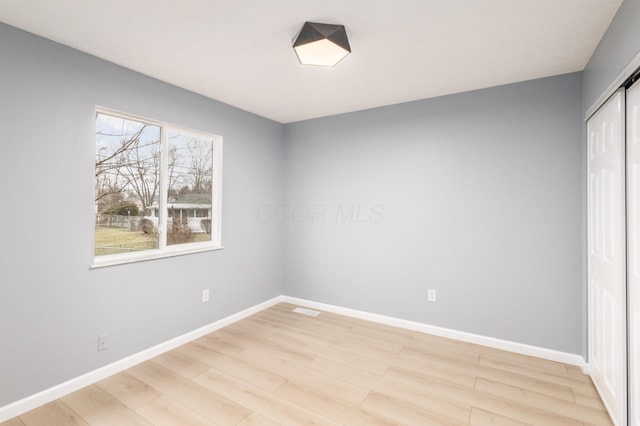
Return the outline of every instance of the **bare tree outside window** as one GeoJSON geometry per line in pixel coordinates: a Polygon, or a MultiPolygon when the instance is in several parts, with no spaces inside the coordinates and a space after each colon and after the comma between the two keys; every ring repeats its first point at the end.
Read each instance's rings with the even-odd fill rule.
{"type": "Polygon", "coordinates": [[[158,248],[158,233],[153,229],[145,229],[152,232],[136,232],[140,226],[140,215],[144,215],[159,191],[160,127],[99,113],[96,118],[96,130],[95,191],[96,213],[94,247],[94,256],[153,249],[158,248]],[[125,212],[120,206],[133,206],[125,212]]]}
{"type": "Polygon", "coordinates": [[[172,162],[169,181],[169,188],[167,197],[168,215],[167,244],[171,245],[192,242],[196,237],[198,241],[211,241],[211,228],[213,161],[213,140],[185,133],[169,130],[169,157],[172,162]],[[202,212],[207,211],[206,217],[202,212]]]}

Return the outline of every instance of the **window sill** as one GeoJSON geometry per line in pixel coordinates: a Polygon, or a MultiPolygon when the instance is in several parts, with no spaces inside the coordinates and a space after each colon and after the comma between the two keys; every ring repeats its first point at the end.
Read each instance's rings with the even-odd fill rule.
{"type": "Polygon", "coordinates": [[[151,250],[143,252],[120,255],[122,254],[101,256],[93,259],[90,269],[96,269],[104,267],[141,262],[152,260],[205,252],[221,250],[225,248],[221,246],[194,246],[192,245],[188,247],[175,247],[168,248],[162,251],[156,250],[151,250]]]}

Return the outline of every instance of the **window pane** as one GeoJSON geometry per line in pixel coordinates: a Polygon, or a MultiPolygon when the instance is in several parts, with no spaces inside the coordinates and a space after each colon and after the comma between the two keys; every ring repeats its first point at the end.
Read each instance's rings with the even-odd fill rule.
{"type": "Polygon", "coordinates": [[[211,241],[212,200],[213,140],[200,136],[173,130],[168,130],[169,143],[168,156],[168,182],[167,205],[168,212],[167,235],[167,244],[171,245],[195,242],[211,241]]]}
{"type": "Polygon", "coordinates": [[[158,249],[157,215],[152,215],[158,204],[160,155],[160,127],[99,113],[96,117],[95,199],[95,224],[94,255],[98,256],[154,249],[158,249]]]}

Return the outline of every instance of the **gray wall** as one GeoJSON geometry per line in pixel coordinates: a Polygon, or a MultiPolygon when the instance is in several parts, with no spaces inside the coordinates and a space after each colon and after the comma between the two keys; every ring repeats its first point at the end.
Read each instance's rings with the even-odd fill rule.
{"type": "Polygon", "coordinates": [[[609,86],[624,69],[640,50],[640,0],[624,0],[621,6],[586,67],[584,71],[583,94],[585,111],[593,105],[609,86]]]}
{"type": "Polygon", "coordinates": [[[0,115],[2,146],[0,230],[0,360],[0,407],[7,404],[281,294],[283,266],[283,227],[280,223],[258,221],[256,212],[261,205],[282,203],[284,195],[283,170],[283,126],[149,78],[7,26],[0,23],[0,115]],[[91,270],[92,236],[94,137],[93,131],[94,107],[98,105],[224,135],[223,232],[224,250],[91,270]],[[97,353],[97,335],[111,333],[110,349],[97,353]],[[200,302],[202,288],[211,288],[213,298],[207,305],[200,302]]]}
{"type": "Polygon", "coordinates": [[[577,73],[286,125],[286,206],[271,220],[286,223],[285,258],[285,294],[293,296],[572,353],[582,353],[581,215],[584,207],[581,196],[581,74],[577,73]],[[427,303],[427,288],[438,289],[438,303],[427,303]]]}

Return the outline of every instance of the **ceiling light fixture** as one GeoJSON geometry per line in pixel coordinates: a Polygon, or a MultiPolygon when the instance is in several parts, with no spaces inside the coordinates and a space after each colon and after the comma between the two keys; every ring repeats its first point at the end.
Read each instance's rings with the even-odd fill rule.
{"type": "Polygon", "coordinates": [[[312,65],[329,67],[333,67],[351,52],[351,50],[347,36],[345,27],[341,25],[326,24],[309,22],[305,22],[294,43],[293,47],[296,52],[299,62],[304,65],[312,65]]]}

